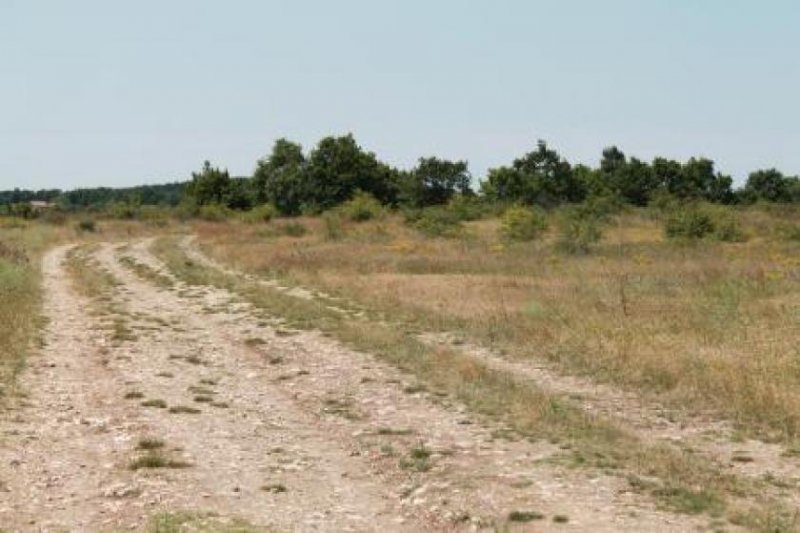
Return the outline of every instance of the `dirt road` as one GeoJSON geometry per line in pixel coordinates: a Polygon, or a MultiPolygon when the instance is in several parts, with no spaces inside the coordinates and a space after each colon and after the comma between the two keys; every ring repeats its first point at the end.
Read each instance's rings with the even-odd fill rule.
{"type": "Polygon", "coordinates": [[[213,530],[250,526],[253,530],[390,531],[512,529],[598,531],[688,531],[707,522],[657,509],[653,502],[631,491],[621,477],[567,467],[553,460],[560,450],[551,443],[496,439],[497,426],[474,418],[454,400],[416,389],[413,379],[367,354],[353,351],[317,333],[285,330],[277,317],[269,317],[226,292],[212,287],[189,287],[172,278],[143,242],[105,244],[90,252],[94,262],[119,283],[110,298],[133,335],[116,342],[103,325],[109,318],[97,313],[72,284],[63,264],[70,247],[55,248],[44,259],[46,331],[44,348],[32,358],[19,384],[25,396],[3,414],[0,456],[0,526],[7,531],[113,531],[154,527],[153,517],[166,513],[185,521],[213,521],[213,530]],[[170,284],[156,284],[125,266],[125,257],[159,271],[170,284]]]}

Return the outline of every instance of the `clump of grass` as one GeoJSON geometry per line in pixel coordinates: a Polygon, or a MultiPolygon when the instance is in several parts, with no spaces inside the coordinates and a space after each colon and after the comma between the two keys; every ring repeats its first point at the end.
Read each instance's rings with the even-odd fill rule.
{"type": "Polygon", "coordinates": [[[128,391],[124,396],[125,399],[140,399],[144,397],[143,393],[139,391],[128,391]]]}
{"type": "Polygon", "coordinates": [[[288,492],[285,485],[278,483],[268,484],[262,486],[261,489],[263,491],[275,494],[288,492]]]}
{"type": "Polygon", "coordinates": [[[164,400],[160,399],[151,399],[141,402],[141,404],[144,407],[167,408],[167,404],[164,400]]]}
{"type": "Polygon", "coordinates": [[[411,429],[407,429],[405,428],[401,429],[382,427],[377,430],[377,435],[395,435],[399,436],[404,435],[410,435],[415,432],[411,429]]]}
{"type": "Polygon", "coordinates": [[[201,410],[196,408],[191,407],[187,406],[180,405],[176,406],[170,407],[168,411],[173,414],[197,414],[201,413],[201,410]]]}
{"type": "Polygon", "coordinates": [[[431,469],[430,458],[432,454],[431,450],[424,445],[424,443],[420,443],[410,450],[407,458],[404,458],[400,463],[400,468],[412,470],[419,472],[425,472],[431,469]]]}
{"type": "Polygon", "coordinates": [[[539,237],[547,229],[547,222],[544,213],[540,211],[520,206],[515,206],[506,210],[501,221],[501,231],[504,238],[511,241],[530,241],[539,237]]]}
{"type": "Polygon", "coordinates": [[[192,399],[196,402],[201,403],[209,403],[213,402],[213,397],[206,395],[197,395],[192,399]]]}
{"type": "Polygon", "coordinates": [[[139,440],[137,445],[137,449],[144,450],[153,450],[163,448],[165,444],[162,440],[155,438],[146,437],[139,440]]]}
{"type": "Polygon", "coordinates": [[[542,513],[534,511],[511,511],[508,516],[508,520],[511,522],[520,522],[525,523],[544,519],[545,517],[542,513]]]}
{"type": "Polygon", "coordinates": [[[191,466],[191,464],[187,462],[169,458],[162,454],[154,451],[150,451],[145,454],[138,457],[131,462],[129,466],[131,470],[166,468],[186,468],[191,466]]]}

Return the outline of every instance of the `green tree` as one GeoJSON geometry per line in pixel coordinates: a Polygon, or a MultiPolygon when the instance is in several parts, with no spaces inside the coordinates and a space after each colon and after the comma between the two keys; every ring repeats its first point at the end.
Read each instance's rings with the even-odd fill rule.
{"type": "Polygon", "coordinates": [[[305,159],[301,146],[282,137],[276,141],[270,155],[258,161],[253,178],[253,185],[256,201],[260,203],[270,203],[276,206],[282,214],[294,215],[299,213],[306,198],[306,185],[304,173],[305,159]]]}
{"type": "Polygon", "coordinates": [[[324,210],[348,200],[359,190],[370,194],[384,204],[396,204],[398,189],[397,178],[398,173],[388,166],[378,161],[374,153],[364,151],[356,142],[352,134],[339,137],[327,137],[321,140],[309,155],[304,174],[304,202],[306,206],[324,210]]]}
{"type": "Polygon", "coordinates": [[[467,195],[472,195],[471,182],[471,177],[468,171],[468,164],[464,161],[450,161],[431,157],[426,158],[420,158],[417,167],[411,172],[404,175],[401,184],[401,200],[405,203],[414,207],[420,207],[447,204],[456,194],[467,195]]]}
{"type": "Polygon", "coordinates": [[[642,206],[647,204],[653,194],[660,186],[656,175],[648,164],[635,158],[628,160],[624,153],[615,146],[611,146],[603,151],[600,167],[601,178],[610,190],[624,200],[632,204],[642,206]]]}
{"type": "Polygon", "coordinates": [[[544,140],[537,143],[537,149],[514,161],[511,168],[505,167],[490,170],[487,180],[482,186],[482,190],[486,196],[496,201],[519,202],[528,205],[554,206],[564,202],[580,202],[586,197],[585,184],[575,176],[570,164],[555,151],[549,148],[544,140]]]}
{"type": "Polygon", "coordinates": [[[744,194],[755,200],[764,200],[772,202],[787,202],[792,200],[792,182],[788,179],[778,170],[773,168],[765,170],[759,170],[751,173],[748,178],[744,188],[744,194]]]}
{"type": "Polygon", "coordinates": [[[203,168],[199,173],[192,173],[192,180],[188,185],[186,190],[188,195],[197,205],[224,204],[228,197],[231,185],[231,180],[228,171],[213,167],[209,161],[205,161],[203,168]]]}

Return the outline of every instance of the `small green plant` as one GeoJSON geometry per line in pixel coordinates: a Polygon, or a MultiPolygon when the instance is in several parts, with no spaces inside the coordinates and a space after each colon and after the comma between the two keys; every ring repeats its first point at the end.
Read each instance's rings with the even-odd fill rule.
{"type": "Polygon", "coordinates": [[[267,492],[275,494],[287,492],[287,488],[282,484],[278,483],[270,484],[261,486],[261,490],[267,492]]]}
{"type": "Polygon", "coordinates": [[[340,206],[339,210],[344,217],[349,220],[355,222],[361,222],[379,218],[383,215],[383,207],[378,200],[374,198],[371,194],[361,191],[357,191],[351,199],[340,206]]]}
{"type": "Polygon", "coordinates": [[[443,207],[430,207],[425,209],[408,211],[405,215],[406,222],[420,232],[429,237],[454,237],[461,231],[461,222],[455,213],[443,207]]]}
{"type": "Polygon", "coordinates": [[[530,241],[535,239],[541,235],[547,227],[547,223],[544,213],[540,211],[520,206],[514,206],[507,209],[503,215],[501,221],[501,232],[504,238],[511,241],[530,241]]]}
{"type": "Polygon", "coordinates": [[[78,222],[77,229],[82,232],[95,232],[97,229],[95,221],[91,219],[83,219],[78,222]]]}
{"type": "Polygon", "coordinates": [[[590,252],[592,247],[602,238],[601,221],[595,214],[590,211],[577,208],[565,210],[559,222],[559,238],[557,244],[558,248],[562,251],[569,254],[586,254],[590,252]]]}
{"type": "Polygon", "coordinates": [[[127,393],[124,396],[125,399],[140,399],[144,397],[143,393],[139,391],[131,391],[127,393]]]}
{"type": "Polygon", "coordinates": [[[339,213],[332,211],[323,212],[322,218],[324,225],[324,235],[326,240],[333,241],[339,241],[344,235],[344,228],[342,223],[341,216],[339,213]]]}
{"type": "Polygon", "coordinates": [[[246,212],[242,215],[242,219],[246,222],[251,224],[268,223],[274,218],[278,216],[278,210],[271,204],[262,204],[246,212]]]}
{"type": "Polygon", "coordinates": [[[137,445],[137,449],[142,450],[154,450],[158,449],[163,448],[165,444],[162,440],[154,438],[143,438],[139,440],[137,445]]]}
{"type": "Polygon", "coordinates": [[[697,240],[712,234],[715,230],[714,220],[709,213],[696,207],[690,207],[674,211],[668,216],[665,226],[665,233],[668,238],[674,239],[697,240]]]}
{"type": "Polygon", "coordinates": [[[719,240],[725,242],[745,242],[747,239],[740,225],[738,219],[731,213],[720,215],[715,224],[714,236],[719,240]]]}
{"type": "Polygon", "coordinates": [[[466,221],[471,221],[480,219],[487,215],[487,208],[476,195],[464,194],[456,194],[451,198],[447,204],[447,209],[456,216],[459,220],[466,221]]]}
{"type": "Polygon", "coordinates": [[[432,453],[430,449],[426,447],[424,443],[421,442],[409,451],[408,457],[403,459],[400,463],[401,468],[412,470],[419,472],[425,472],[431,469],[430,460],[432,453]]]}
{"type": "Polygon", "coordinates": [[[204,205],[199,208],[197,215],[200,219],[211,222],[221,222],[226,220],[231,215],[231,211],[219,204],[210,204],[208,205],[204,205]]]}
{"type": "Polygon", "coordinates": [[[166,408],[168,404],[164,400],[160,399],[151,399],[142,402],[141,405],[145,407],[166,408]]]}
{"type": "Polygon", "coordinates": [[[534,511],[511,511],[508,516],[508,520],[512,522],[521,522],[525,523],[544,519],[545,517],[542,513],[534,511]]]}
{"type": "Polygon", "coordinates": [[[171,459],[157,452],[151,451],[133,460],[129,465],[131,470],[163,468],[186,468],[192,465],[188,462],[171,459]]]}
{"type": "Polygon", "coordinates": [[[176,414],[198,414],[202,411],[196,408],[185,406],[180,405],[174,406],[169,408],[169,413],[176,414]]]}
{"type": "Polygon", "coordinates": [[[307,228],[303,224],[298,222],[293,221],[282,224],[279,229],[282,234],[287,236],[294,237],[301,237],[307,234],[308,232],[307,228]]]}

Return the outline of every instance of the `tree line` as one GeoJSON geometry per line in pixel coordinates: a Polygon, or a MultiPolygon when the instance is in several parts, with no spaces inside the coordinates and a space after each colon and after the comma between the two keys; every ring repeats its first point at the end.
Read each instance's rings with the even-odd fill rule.
{"type": "Polygon", "coordinates": [[[374,153],[365,150],[349,135],[325,137],[306,154],[299,144],[283,138],[276,141],[271,152],[258,161],[252,178],[231,178],[226,170],[214,167],[207,161],[202,170],[193,174],[186,190],[187,198],[198,205],[220,204],[235,209],[247,209],[259,204],[271,204],[282,214],[319,213],[353,198],[358,193],[367,193],[384,205],[418,208],[447,204],[455,196],[470,196],[491,202],[537,206],[547,208],[602,197],[637,206],[646,206],[659,198],[672,197],[681,200],[700,200],[723,204],[746,204],[758,201],[777,202],[800,202],[800,177],[786,175],[775,169],[759,170],[751,173],[743,187],[734,188],[732,178],[717,171],[712,160],[700,157],[683,162],[660,157],[648,162],[627,155],[614,146],[603,150],[599,166],[595,168],[580,164],[573,165],[543,141],[539,141],[533,150],[506,165],[491,169],[475,190],[467,161],[451,161],[434,157],[421,157],[414,169],[402,170],[380,161],[374,153]]]}
{"type": "Polygon", "coordinates": [[[658,156],[650,162],[628,156],[616,147],[605,148],[597,167],[571,163],[545,142],[540,140],[532,150],[506,165],[490,169],[485,178],[475,187],[466,161],[452,161],[432,156],[420,158],[413,169],[399,169],[382,161],[372,152],[365,150],[349,135],[325,137],[306,153],[300,144],[282,138],[277,140],[269,153],[256,162],[253,176],[232,178],[226,170],[207,163],[186,182],[123,188],[90,188],[67,191],[55,190],[30,191],[18,190],[0,192],[0,205],[12,212],[11,206],[38,200],[53,202],[66,210],[101,209],[114,205],[148,205],[175,206],[182,203],[195,206],[218,205],[237,210],[248,210],[258,205],[272,204],[283,216],[322,212],[349,200],[359,193],[369,195],[385,206],[416,208],[448,204],[454,197],[468,197],[495,203],[516,204],[549,208],[601,197],[637,206],[645,206],[661,198],[669,197],[681,200],[700,200],[723,204],[749,204],[757,201],[778,202],[800,202],[800,177],[785,175],[774,168],[751,172],[742,188],[734,188],[732,178],[717,171],[712,160],[701,157],[682,162],[658,156]]]}

